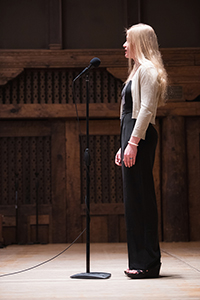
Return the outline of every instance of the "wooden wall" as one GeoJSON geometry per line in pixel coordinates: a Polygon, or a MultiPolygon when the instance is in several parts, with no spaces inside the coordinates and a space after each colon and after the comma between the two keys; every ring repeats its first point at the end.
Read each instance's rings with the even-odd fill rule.
{"type": "Polygon", "coordinates": [[[190,1],[186,0],[177,1],[171,0],[155,0],[151,1],[147,0],[95,0],[95,6],[93,0],[37,0],[33,1],[21,0],[8,0],[4,1],[0,1],[0,48],[3,49],[102,49],[120,49],[125,39],[124,33],[126,28],[136,23],[141,22],[151,25],[157,33],[160,47],[164,48],[179,47],[200,47],[200,23],[199,16],[200,4],[199,0],[194,0],[190,1]]]}
{"type": "MultiPolygon", "coordinates": [[[[90,71],[90,142],[92,154],[91,177],[91,242],[121,242],[126,240],[122,194],[121,175],[120,168],[114,165],[114,156],[119,144],[120,127],[119,118],[120,90],[127,73],[127,64],[122,50],[0,50],[0,119],[1,160],[0,193],[0,211],[3,216],[2,234],[5,244],[20,242],[24,243],[37,241],[44,242],[72,242],[85,227],[85,185],[85,172],[82,158],[85,142],[85,80],[83,76],[76,84],[75,91],[80,124],[76,119],[76,112],[72,94],[72,80],[89,62],[96,55],[102,62],[99,68],[90,71]],[[36,219],[37,199],[39,219],[36,219]]],[[[169,78],[169,99],[167,104],[158,110],[156,126],[159,136],[154,173],[159,215],[159,230],[160,240],[169,241],[200,240],[199,170],[200,92],[200,51],[197,47],[185,49],[161,49],[169,78]]],[[[79,241],[85,241],[84,235],[79,241]]]]}

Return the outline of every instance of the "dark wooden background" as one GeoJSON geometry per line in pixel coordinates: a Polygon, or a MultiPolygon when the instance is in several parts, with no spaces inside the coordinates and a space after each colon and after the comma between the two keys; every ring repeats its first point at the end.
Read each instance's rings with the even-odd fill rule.
{"type": "MultiPolygon", "coordinates": [[[[82,1],[17,1],[7,0],[0,4],[0,59],[0,243],[8,244],[13,243],[50,242],[56,243],[73,241],[85,227],[85,167],[83,161],[83,154],[86,143],[85,115],[86,85],[84,77],[77,81],[75,87],[75,96],[80,122],[77,122],[72,87],[73,78],[96,56],[101,59],[100,67],[91,71],[89,75],[90,106],[91,194],[91,242],[124,242],[126,239],[122,193],[121,170],[114,163],[114,156],[120,144],[120,132],[119,111],[121,87],[127,75],[127,62],[121,48],[124,38],[124,27],[139,21],[150,23],[159,35],[163,58],[169,77],[168,102],[165,106],[158,109],[156,128],[159,134],[159,143],[157,148],[154,174],[159,216],[159,235],[161,241],[196,241],[200,239],[199,203],[200,181],[199,145],[200,129],[200,58],[199,19],[197,11],[200,1],[182,1],[179,6],[172,1],[154,2],[151,8],[146,1],[120,1],[116,2],[98,1],[95,9],[89,0],[83,5],[82,1]],[[116,13],[110,14],[114,3],[116,13]],[[154,12],[155,7],[159,8],[160,15],[154,12]],[[175,20],[174,11],[179,12],[175,20]],[[37,209],[39,217],[37,221],[36,216],[37,209]],[[167,11],[169,18],[163,13],[167,11]],[[83,14],[84,9],[88,14],[83,14]],[[165,17],[165,22],[160,20],[165,17]]],[[[79,241],[85,242],[85,235],[79,241]]]]}

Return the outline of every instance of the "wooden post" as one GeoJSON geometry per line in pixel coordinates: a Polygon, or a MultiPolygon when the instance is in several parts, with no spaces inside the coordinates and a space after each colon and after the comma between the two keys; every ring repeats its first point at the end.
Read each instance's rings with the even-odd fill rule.
{"type": "MultiPolygon", "coordinates": [[[[72,242],[80,233],[83,228],[81,228],[81,190],[80,167],[80,146],[78,125],[77,121],[73,120],[66,121],[66,179],[67,201],[67,241],[72,242]]],[[[83,227],[85,228],[85,223],[83,227]]],[[[80,238],[79,242],[82,240],[80,238]]]]}
{"type": "Polygon", "coordinates": [[[65,163],[66,159],[65,154],[66,156],[65,149],[65,123],[59,120],[52,123],[52,145],[51,149],[52,163],[52,243],[61,243],[66,242],[66,184],[65,163]]]}
{"type": "Polygon", "coordinates": [[[189,241],[189,235],[188,203],[187,194],[186,153],[185,132],[185,121],[184,117],[169,116],[163,119],[162,136],[162,175],[163,183],[162,188],[163,222],[163,239],[168,242],[177,241],[189,241]]]}
{"type": "Polygon", "coordinates": [[[49,48],[52,50],[58,50],[62,49],[62,5],[61,0],[50,0],[49,19],[49,48]]]}
{"type": "Polygon", "coordinates": [[[130,0],[125,0],[124,2],[126,3],[127,9],[127,25],[125,26],[129,27],[133,25],[134,24],[142,22],[142,7],[141,0],[134,1],[130,0]]]}

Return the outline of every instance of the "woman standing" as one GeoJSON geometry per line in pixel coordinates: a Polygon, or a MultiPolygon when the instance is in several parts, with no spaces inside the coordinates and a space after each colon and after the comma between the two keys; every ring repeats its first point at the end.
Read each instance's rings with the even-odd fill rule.
{"type": "Polygon", "coordinates": [[[152,171],[154,162],[155,153],[157,142],[157,133],[154,127],[157,109],[157,107],[164,104],[165,95],[167,84],[167,75],[163,65],[158,46],[157,38],[155,33],[151,26],[143,24],[137,24],[127,30],[126,41],[123,46],[125,50],[125,57],[129,59],[129,74],[126,83],[122,92],[121,113],[121,147],[118,151],[115,158],[115,162],[118,166],[122,166],[123,190],[127,234],[128,254],[129,267],[124,273],[132,279],[152,277],[158,277],[160,269],[160,252],[158,236],[158,221],[157,208],[152,171]]]}

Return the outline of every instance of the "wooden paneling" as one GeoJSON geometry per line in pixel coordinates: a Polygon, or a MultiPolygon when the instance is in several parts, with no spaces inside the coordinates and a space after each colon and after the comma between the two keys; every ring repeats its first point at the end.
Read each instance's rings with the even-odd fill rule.
{"type": "MultiPolygon", "coordinates": [[[[106,0],[96,0],[95,3],[90,0],[81,1],[63,0],[62,10],[63,20],[63,46],[67,49],[78,49],[113,48],[118,48],[124,43],[124,29],[126,25],[127,14],[126,9],[126,0],[110,0],[109,2],[106,0]],[[77,21],[75,25],[75,20],[77,21]]],[[[132,10],[134,8],[133,1],[132,3],[132,10]]]]}
{"type": "Polygon", "coordinates": [[[49,30],[48,26],[49,16],[49,0],[36,0],[32,2],[20,0],[16,2],[16,1],[11,0],[9,1],[0,1],[0,17],[1,21],[0,36],[0,48],[7,49],[48,49],[48,36],[49,30]]]}
{"type": "MultiPolygon", "coordinates": [[[[85,115],[85,87],[84,80],[77,82],[76,87],[77,109],[80,120],[79,125],[76,120],[76,111],[72,95],[72,88],[73,72],[77,73],[84,67],[88,65],[92,57],[98,56],[102,62],[99,68],[91,73],[90,90],[90,103],[89,107],[90,117],[89,130],[91,139],[97,140],[96,150],[103,151],[103,155],[98,151],[96,165],[91,171],[92,176],[97,176],[95,167],[114,168],[114,147],[109,148],[107,157],[105,147],[100,149],[99,145],[114,135],[119,137],[120,133],[119,108],[120,98],[119,86],[127,75],[127,62],[124,57],[124,50],[71,50],[12,51],[0,50],[0,66],[4,69],[0,75],[3,85],[0,89],[0,118],[7,121],[1,121],[0,132],[1,137],[36,137],[51,136],[52,205],[44,204],[40,205],[40,214],[49,216],[49,224],[42,224],[42,237],[46,236],[46,241],[59,242],[72,242],[85,227],[85,208],[82,184],[83,178],[81,172],[82,156],[80,148],[80,136],[84,136],[86,132],[85,115]],[[24,86],[16,83],[25,81],[20,79],[24,74],[28,75],[24,92],[24,86]],[[5,83],[24,69],[27,69],[11,82],[5,83]]],[[[200,208],[198,203],[199,195],[199,135],[200,103],[197,98],[200,94],[200,48],[191,48],[189,49],[162,49],[162,54],[169,77],[170,87],[169,92],[170,98],[166,105],[158,109],[156,128],[159,134],[159,140],[155,160],[154,175],[159,217],[159,234],[160,240],[176,241],[185,240],[200,240],[199,234],[200,230],[199,219],[200,208]]],[[[102,200],[107,191],[104,190],[91,205],[91,241],[112,242],[126,241],[126,235],[124,218],[123,203],[115,200],[115,194],[113,190],[109,199],[105,195],[105,204],[102,200]]],[[[24,242],[28,241],[27,230],[30,215],[35,215],[35,208],[33,204],[24,205],[19,213],[20,239],[24,242]]],[[[16,233],[15,226],[10,225],[3,228],[9,242],[16,241],[16,233]]],[[[3,205],[0,212],[8,217],[12,217],[14,221],[16,211],[13,205],[3,205]]],[[[28,235],[35,239],[35,225],[31,224],[28,235]]],[[[98,180],[98,188],[106,187],[105,176],[102,181],[98,180]]],[[[120,184],[115,187],[120,194],[120,184]]],[[[82,237],[79,241],[84,241],[86,237],[82,237]]],[[[99,172],[101,176],[105,172],[99,172]]]]}
{"type": "Polygon", "coordinates": [[[35,226],[29,217],[38,213],[40,221],[41,215],[45,215],[49,220],[46,224],[39,222],[39,232],[40,242],[62,242],[66,241],[66,207],[65,186],[66,182],[65,173],[65,124],[61,121],[52,122],[48,121],[31,121],[1,121],[0,131],[1,153],[0,167],[1,171],[0,180],[0,211],[3,216],[3,237],[6,244],[17,242],[24,243],[31,242],[35,242],[36,234],[35,226]]]}

